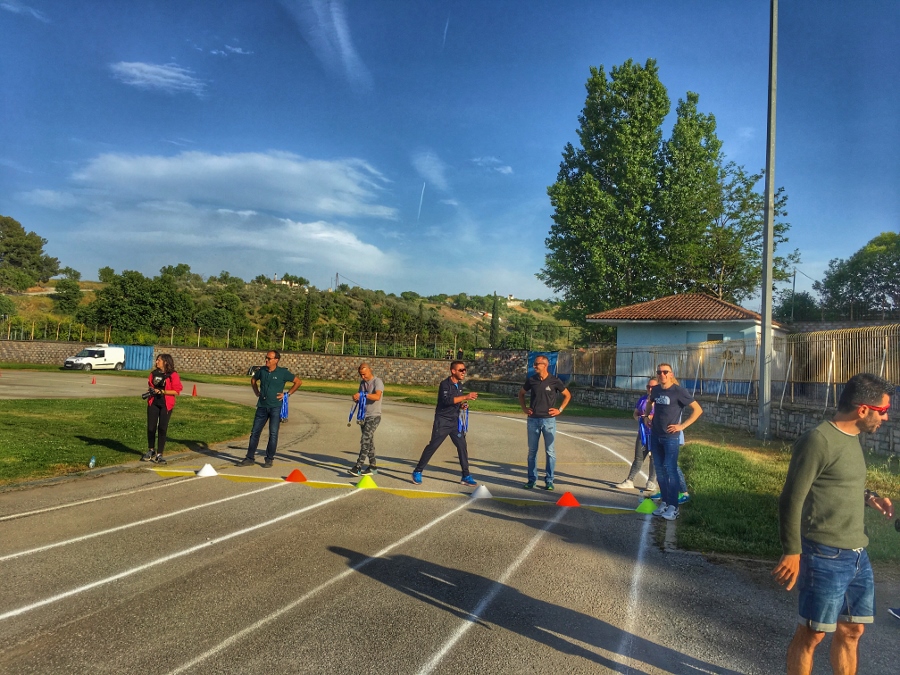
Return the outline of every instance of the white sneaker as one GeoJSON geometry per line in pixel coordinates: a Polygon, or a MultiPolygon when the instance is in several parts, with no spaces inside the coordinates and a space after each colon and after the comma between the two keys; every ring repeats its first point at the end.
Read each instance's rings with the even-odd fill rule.
{"type": "Polygon", "coordinates": [[[678,507],[674,505],[669,505],[661,516],[665,519],[669,521],[673,521],[677,519],[679,515],[679,511],[678,507]]]}
{"type": "Polygon", "coordinates": [[[648,481],[644,489],[644,491],[652,493],[656,492],[658,488],[658,484],[652,481],[648,481]]]}
{"type": "Polygon", "coordinates": [[[652,513],[653,516],[662,516],[667,509],[667,505],[664,501],[660,501],[659,505],[652,513]]]}
{"type": "Polygon", "coordinates": [[[615,485],[616,488],[621,489],[633,489],[634,485],[633,481],[627,479],[615,485]]]}

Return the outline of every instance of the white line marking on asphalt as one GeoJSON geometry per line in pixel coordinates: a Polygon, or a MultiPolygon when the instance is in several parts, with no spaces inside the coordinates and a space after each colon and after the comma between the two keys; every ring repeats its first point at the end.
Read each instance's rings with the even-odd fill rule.
{"type": "Polygon", "coordinates": [[[146,570],[153,567],[187,555],[242,535],[277,523],[305,512],[364,491],[355,489],[345,494],[336,496],[257,524],[202,543],[151,561],[114,575],[70,590],[23,607],[0,614],[0,621],[17,616],[38,608],[115,581],[119,580],[146,570]]]}
{"type": "Polygon", "coordinates": [[[195,479],[195,477],[182,480],[169,482],[103,496],[60,505],[0,517],[0,521],[15,519],[72,507],[91,503],[104,500],[172,486],[175,485],[181,485],[195,479]]]}
{"type": "Polygon", "coordinates": [[[626,614],[626,623],[623,630],[624,634],[616,653],[624,658],[627,666],[631,659],[631,653],[634,641],[634,632],[637,622],[643,564],[648,542],[648,535],[653,518],[646,516],[641,532],[638,551],[634,565],[629,590],[626,614]]]}
{"type": "Polygon", "coordinates": [[[0,556],[0,562],[14,559],[28,555],[87,540],[96,537],[120,531],[172,517],[200,509],[249,496],[268,490],[287,485],[289,483],[283,482],[278,484],[268,486],[248,492],[181,509],[170,513],[160,515],[73,538],[16,553],[0,556]]]}
{"type": "MultiPolygon", "coordinates": [[[[557,431],[557,435],[565,436],[591,444],[598,446],[606,450],[621,460],[625,463],[630,465],[633,459],[629,460],[607,446],[583,437],[561,431],[557,431]]],[[[527,420],[523,420],[501,416],[501,418],[522,423],[527,423],[527,420]]],[[[649,476],[641,470],[640,475],[646,479],[649,476]]]]}
{"type": "Polygon", "coordinates": [[[323,590],[353,574],[371,562],[387,554],[394,549],[408,542],[423,533],[450,516],[467,507],[471,502],[467,501],[382,549],[376,553],[321,584],[304,595],[231,636],[192,660],[169,672],[168,675],[177,675],[199,664],[234,644],[251,633],[270,623],[315,596],[323,590]]]}
{"type": "Polygon", "coordinates": [[[465,618],[465,622],[444,645],[434,657],[417,672],[421,675],[426,675],[434,671],[446,655],[468,630],[478,622],[487,608],[503,588],[508,580],[528,557],[541,539],[554,525],[558,523],[565,514],[566,509],[560,509],[559,513],[551,520],[536,534],[513,562],[496,581],[491,589],[469,615],[465,618]]]}

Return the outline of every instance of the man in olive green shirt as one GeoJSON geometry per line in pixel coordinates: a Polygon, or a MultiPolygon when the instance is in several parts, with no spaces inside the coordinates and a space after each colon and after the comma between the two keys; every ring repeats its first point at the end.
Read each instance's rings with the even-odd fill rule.
{"type": "Polygon", "coordinates": [[[300,378],[284,368],[278,366],[281,354],[275,350],[271,350],[266,354],[265,367],[259,369],[251,378],[251,385],[257,398],[257,408],[250,437],[247,456],[237,466],[251,466],[255,464],[255,456],[262,430],[268,421],[269,431],[264,468],[272,468],[277,446],[281,410],[285,384],[291,383],[293,387],[286,393],[290,397],[302,384],[300,378]]]}
{"type": "Polygon", "coordinates": [[[787,675],[809,675],[812,671],[814,651],[827,632],[834,632],[830,653],[833,672],[839,675],[853,675],[857,672],[858,644],[866,624],[874,620],[874,578],[865,547],[868,543],[864,523],[864,509],[867,505],[892,518],[894,510],[890,500],[865,489],[866,463],[858,437],[861,432],[872,433],[887,419],[894,388],[887,380],[862,372],[846,382],[835,416],[804,434],[794,445],[786,482],[779,500],[780,532],[783,554],[772,575],[789,590],[797,583],[799,592],[799,624],[787,652],[787,675]]]}

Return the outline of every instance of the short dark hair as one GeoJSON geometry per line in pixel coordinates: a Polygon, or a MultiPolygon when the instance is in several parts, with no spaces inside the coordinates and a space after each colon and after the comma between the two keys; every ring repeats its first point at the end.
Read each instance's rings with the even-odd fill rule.
{"type": "Polygon", "coordinates": [[[280,360],[281,356],[280,352],[279,351],[274,349],[270,349],[267,353],[273,353],[275,356],[276,360],[280,360]]]}
{"type": "Polygon", "coordinates": [[[463,361],[459,360],[453,360],[450,365],[450,371],[454,370],[457,366],[462,365],[464,366],[465,364],[463,361]]]}
{"type": "Polygon", "coordinates": [[[894,386],[885,379],[871,373],[859,373],[848,380],[844,387],[838,403],[838,412],[849,412],[861,405],[870,405],[879,406],[884,395],[892,396],[895,391],[894,386]]]}

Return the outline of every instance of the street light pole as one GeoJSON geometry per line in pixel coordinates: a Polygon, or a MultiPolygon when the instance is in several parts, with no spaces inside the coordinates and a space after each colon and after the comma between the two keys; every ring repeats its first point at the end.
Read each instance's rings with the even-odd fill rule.
{"type": "Polygon", "coordinates": [[[770,21],[769,80],[766,161],[765,180],[765,222],[763,234],[762,284],[761,293],[761,326],[759,372],[758,420],[757,439],[768,439],[771,424],[771,373],[773,349],[772,320],[772,278],[773,256],[773,236],[775,209],[775,185],[774,180],[776,137],[777,50],[777,34],[778,0],[771,0],[770,21]]]}

